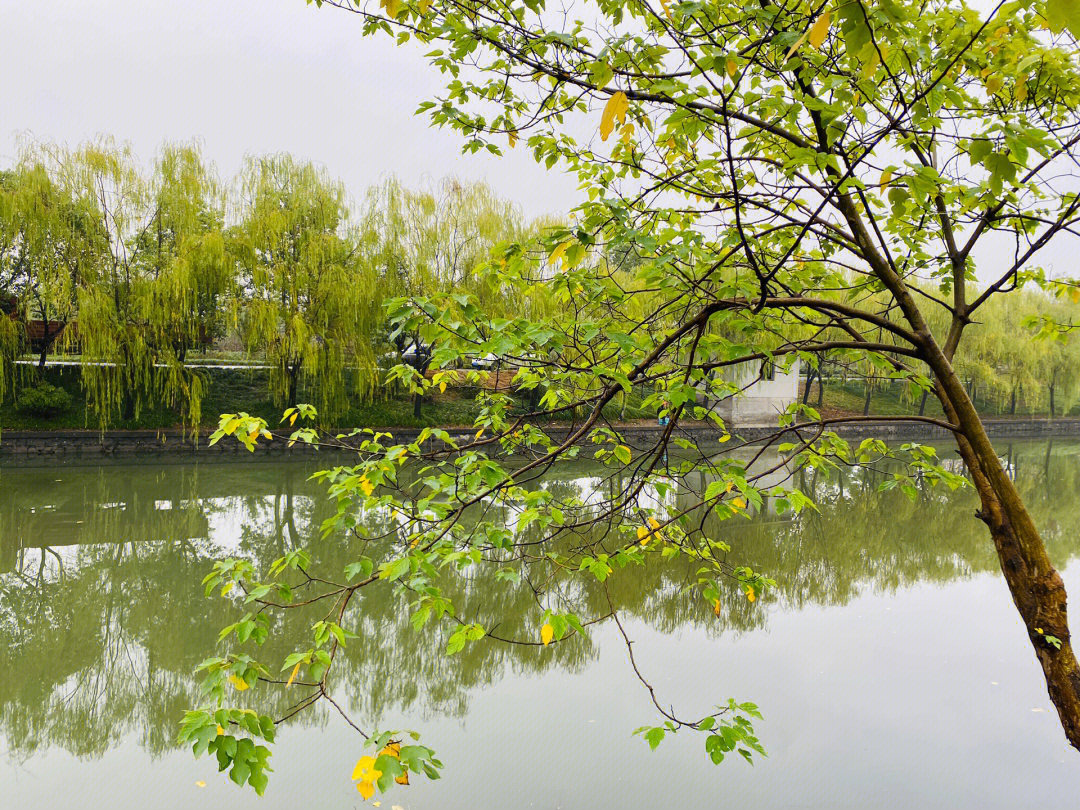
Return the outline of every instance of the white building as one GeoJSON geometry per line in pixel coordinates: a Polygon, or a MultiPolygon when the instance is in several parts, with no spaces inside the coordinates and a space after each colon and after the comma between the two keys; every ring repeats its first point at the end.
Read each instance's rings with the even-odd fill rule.
{"type": "Polygon", "coordinates": [[[800,364],[796,360],[786,372],[767,362],[764,366],[749,363],[733,368],[724,376],[740,385],[742,393],[725,398],[718,403],[716,409],[729,428],[776,425],[778,416],[798,399],[800,380],[800,364]]]}

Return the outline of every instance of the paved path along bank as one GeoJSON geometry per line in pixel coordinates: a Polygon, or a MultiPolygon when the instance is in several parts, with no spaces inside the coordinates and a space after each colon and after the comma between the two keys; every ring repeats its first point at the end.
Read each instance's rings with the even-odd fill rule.
{"type": "MultiPolygon", "coordinates": [[[[262,442],[252,454],[232,438],[227,438],[212,447],[206,444],[206,432],[198,440],[177,430],[93,431],[60,430],[54,431],[26,431],[0,430],[0,465],[64,463],[98,463],[104,460],[143,457],[184,460],[246,460],[312,456],[316,451],[301,443],[289,449],[284,441],[262,442]]],[[[951,434],[946,429],[915,421],[864,421],[832,425],[828,428],[848,438],[878,437],[888,441],[911,440],[948,440],[951,434]]],[[[991,437],[1000,438],[1080,437],[1080,418],[1054,419],[987,419],[986,424],[991,437]]],[[[629,444],[644,448],[657,440],[660,428],[654,424],[624,425],[621,429],[629,444]]],[[[721,433],[714,427],[697,423],[680,427],[677,435],[689,436],[700,442],[720,439],[721,433]]],[[[776,427],[743,427],[732,431],[737,437],[751,441],[775,434],[776,427]]],[[[412,441],[421,432],[419,428],[390,429],[396,442],[412,441]]],[[[571,427],[559,425],[549,428],[549,434],[556,438],[566,436],[571,427]]],[[[448,429],[452,436],[465,440],[471,438],[472,430],[448,429]]],[[[808,424],[802,430],[813,430],[808,424]]]]}

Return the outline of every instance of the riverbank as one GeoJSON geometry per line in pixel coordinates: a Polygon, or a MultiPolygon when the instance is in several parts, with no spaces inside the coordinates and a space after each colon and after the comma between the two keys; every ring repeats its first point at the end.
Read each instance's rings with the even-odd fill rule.
{"type": "MultiPolygon", "coordinates": [[[[96,463],[111,458],[151,457],[217,460],[240,460],[311,456],[319,451],[305,444],[297,444],[290,448],[285,441],[262,442],[251,453],[234,439],[226,439],[213,446],[208,445],[209,430],[204,430],[198,435],[175,429],[154,430],[57,430],[43,431],[5,430],[0,433],[0,464],[96,463]]],[[[827,426],[848,439],[875,437],[890,441],[922,440],[948,440],[951,434],[945,428],[919,421],[869,420],[827,426]]],[[[985,420],[988,431],[993,438],[1080,437],[1080,418],[1003,418],[985,420]]],[[[618,426],[628,444],[643,448],[653,444],[659,437],[661,429],[657,424],[640,421],[618,426]]],[[[718,441],[722,435],[714,426],[705,424],[680,425],[679,435],[704,443],[718,441]]],[[[754,442],[775,434],[777,428],[747,426],[731,431],[740,440],[754,442]]],[[[423,429],[414,427],[384,428],[392,433],[396,442],[413,441],[423,429]]],[[[569,425],[548,426],[548,433],[555,439],[565,438],[573,428],[569,425]]],[[[451,435],[464,443],[473,437],[469,428],[447,428],[451,435]]],[[[813,431],[814,425],[803,425],[801,431],[813,431]]]]}

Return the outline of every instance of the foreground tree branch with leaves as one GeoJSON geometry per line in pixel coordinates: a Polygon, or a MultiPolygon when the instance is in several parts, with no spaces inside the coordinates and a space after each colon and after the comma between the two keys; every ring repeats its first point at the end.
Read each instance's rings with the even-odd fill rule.
{"type": "MultiPolygon", "coordinates": [[[[1074,238],[1080,200],[1075,191],[1080,93],[1076,46],[1080,15],[1063,0],[1020,0],[979,10],[950,0],[695,2],[602,2],[554,8],[540,0],[355,4],[329,3],[360,17],[364,33],[419,40],[446,81],[446,95],[420,106],[434,124],[461,131],[467,152],[527,146],[539,162],[576,172],[587,200],[574,211],[571,227],[553,228],[539,240],[505,245],[477,272],[515,297],[541,291],[557,304],[540,317],[494,318],[470,295],[414,296],[389,302],[396,328],[420,333],[432,347],[432,368],[444,370],[488,352],[517,366],[516,386],[540,392],[535,410],[516,412],[504,394],[482,393],[483,410],[468,438],[430,429],[408,445],[381,433],[361,436],[359,464],[323,473],[340,508],[326,529],[369,536],[372,550],[339,575],[308,571],[302,553],[284,558],[268,573],[233,559],[218,564],[207,586],[242,589],[252,610],[234,629],[238,642],[269,631],[275,612],[319,606],[313,645],[296,653],[287,687],[305,678],[306,702],[327,698],[335,651],[347,641],[349,603],[391,586],[412,594],[416,628],[438,620],[449,630],[448,653],[471,643],[557,643],[618,615],[614,609],[578,614],[572,588],[546,586],[556,570],[616,588],[619,568],[690,558],[698,568],[689,586],[717,611],[721,589],[737,587],[754,601],[769,584],[766,576],[728,561],[739,555],[703,519],[737,519],[772,497],[780,510],[809,507],[790,474],[899,457],[906,465],[887,482],[918,498],[917,482],[958,486],[963,482],[921,444],[892,448],[873,438],[853,449],[834,429],[859,417],[824,419],[807,405],[792,405],[771,436],[750,446],[735,439],[720,415],[721,404],[770,368],[844,361],[933,393],[945,418],[910,417],[951,431],[1068,740],[1080,747],[1080,669],[1072,649],[1063,584],[953,365],[957,350],[985,303],[1028,284],[1057,286],[1037,264],[1048,248],[1074,238]],[[466,575],[475,566],[494,566],[510,580],[525,578],[536,588],[538,629],[530,639],[468,622],[443,595],[440,578],[466,575]],[[636,387],[667,422],[654,439],[636,448],[610,420],[614,398],[636,387]],[[544,473],[587,449],[612,471],[588,493],[563,493],[544,484],[544,473]],[[721,446],[700,444],[682,428],[690,420],[714,424],[721,446]],[[545,420],[557,411],[576,414],[569,431],[549,431],[545,420]],[[374,532],[364,516],[392,515],[391,530],[374,532]]],[[[641,730],[651,745],[682,729],[703,730],[712,759],[758,748],[748,719],[757,709],[732,702],[704,718],[680,718],[649,690],[663,724],[641,730]]],[[[246,684],[277,679],[244,655],[231,653],[208,663],[212,686],[228,673],[246,684]]],[[[233,433],[250,444],[273,436],[268,426],[243,414],[224,416],[218,437],[233,433]]],[[[301,428],[289,440],[318,440],[314,431],[301,428]]],[[[438,386],[441,371],[416,386],[438,386]]]]}

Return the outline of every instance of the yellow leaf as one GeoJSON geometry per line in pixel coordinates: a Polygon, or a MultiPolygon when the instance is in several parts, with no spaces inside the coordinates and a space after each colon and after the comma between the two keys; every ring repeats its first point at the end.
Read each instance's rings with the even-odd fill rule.
{"type": "Polygon", "coordinates": [[[379,7],[385,9],[389,17],[396,18],[401,10],[401,5],[400,0],[380,0],[379,7]]]}
{"type": "Polygon", "coordinates": [[[206,787],[206,782],[201,780],[195,782],[195,786],[202,788],[206,787]]]}
{"type": "Polygon", "coordinates": [[[288,687],[292,685],[294,681],[298,674],[302,662],[297,662],[292,671],[287,681],[286,686],[288,687]]]}
{"type": "Polygon", "coordinates": [[[570,245],[570,241],[559,245],[553,250],[549,257],[548,264],[553,264],[561,259],[570,245]]]}
{"type": "Polygon", "coordinates": [[[886,170],[882,172],[879,182],[879,188],[883,190],[887,187],[891,180],[893,176],[893,172],[890,170],[886,170]]]}
{"type": "Polygon", "coordinates": [[[1001,88],[1003,84],[1003,81],[999,75],[989,76],[986,82],[987,91],[992,95],[996,94],[1001,88]]]}
{"type": "Polygon", "coordinates": [[[426,15],[431,6],[431,0],[419,0],[418,5],[418,9],[421,15],[426,15]]]}
{"type": "Polygon", "coordinates": [[[248,435],[248,439],[253,442],[258,438],[260,434],[260,429],[255,427],[248,435]]]}
{"type": "Polygon", "coordinates": [[[652,529],[657,529],[660,527],[660,523],[653,517],[648,517],[648,523],[652,529]]]}
{"type": "Polygon", "coordinates": [[[236,690],[241,692],[246,690],[250,687],[245,680],[235,675],[229,675],[228,680],[234,687],[236,690]]]}
{"type": "Polygon", "coordinates": [[[225,730],[221,725],[217,725],[217,736],[222,736],[225,734],[225,730]]]}
{"type": "Polygon", "coordinates": [[[553,628],[551,624],[544,624],[541,629],[541,639],[544,646],[546,646],[553,640],[554,632],[553,628]]]}
{"type": "Polygon", "coordinates": [[[507,132],[508,139],[509,145],[512,149],[515,147],[518,140],[518,136],[516,132],[512,130],[507,132]]]}
{"type": "Polygon", "coordinates": [[[756,597],[753,589],[752,588],[747,591],[747,598],[749,602],[754,602],[756,597]]]}
{"type": "Polygon", "coordinates": [[[729,57],[726,61],[725,67],[727,72],[730,77],[734,78],[738,70],[738,65],[737,61],[733,58],[729,57]]]}
{"type": "Polygon", "coordinates": [[[738,497],[732,500],[732,505],[735,507],[740,509],[745,508],[746,504],[745,499],[738,497]]]}
{"type": "Polygon", "coordinates": [[[483,435],[484,431],[484,428],[480,428],[475,435],[475,439],[480,439],[483,435]]]}
{"type": "Polygon", "coordinates": [[[1069,291],[1069,295],[1073,303],[1080,303],[1080,288],[1073,287],[1069,291]]]}
{"type": "Polygon", "coordinates": [[[825,10],[812,25],[808,33],[808,39],[811,45],[815,48],[820,48],[824,41],[831,25],[831,14],[829,10],[825,10]]]}
{"type": "Polygon", "coordinates": [[[643,526],[637,528],[637,536],[639,540],[644,540],[649,536],[649,531],[643,526]]]}
{"type": "Polygon", "coordinates": [[[629,107],[627,95],[622,91],[617,91],[608,100],[602,113],[600,129],[601,139],[605,142],[613,130],[616,120],[621,124],[625,122],[626,114],[629,107]]]}
{"type": "Polygon", "coordinates": [[[395,777],[395,783],[403,785],[408,785],[409,781],[408,772],[406,771],[399,776],[395,777]]]}
{"type": "Polygon", "coordinates": [[[439,387],[440,393],[445,393],[447,386],[446,382],[444,381],[443,381],[439,383],[439,387]]]}
{"type": "Polygon", "coordinates": [[[716,616],[719,616],[721,611],[721,604],[719,599],[715,599],[713,603],[713,611],[716,616]]]}
{"type": "Polygon", "coordinates": [[[298,414],[294,412],[289,418],[290,427],[294,425],[297,418],[298,414]]]}
{"type": "Polygon", "coordinates": [[[660,0],[663,9],[665,13],[669,20],[672,19],[672,15],[670,5],[671,0],[660,0]]]}
{"type": "Polygon", "coordinates": [[[352,774],[351,779],[369,783],[376,781],[382,775],[382,771],[375,768],[375,758],[369,755],[366,755],[358,759],[352,774]]]}
{"type": "Polygon", "coordinates": [[[361,488],[365,495],[369,496],[373,493],[374,488],[373,484],[368,480],[366,476],[362,476],[359,483],[361,488]]]}
{"type": "Polygon", "coordinates": [[[1028,92],[1026,84],[1027,82],[1027,75],[1022,75],[1016,79],[1016,85],[1015,94],[1017,102],[1022,102],[1026,100],[1028,96],[1028,92]]]}
{"type": "Polygon", "coordinates": [[[373,783],[369,782],[358,782],[356,786],[357,790],[365,800],[370,799],[375,793],[373,783]]]}
{"type": "Polygon", "coordinates": [[[379,753],[380,756],[385,755],[395,758],[399,758],[400,754],[400,743],[391,743],[382,749],[379,753]]]}

